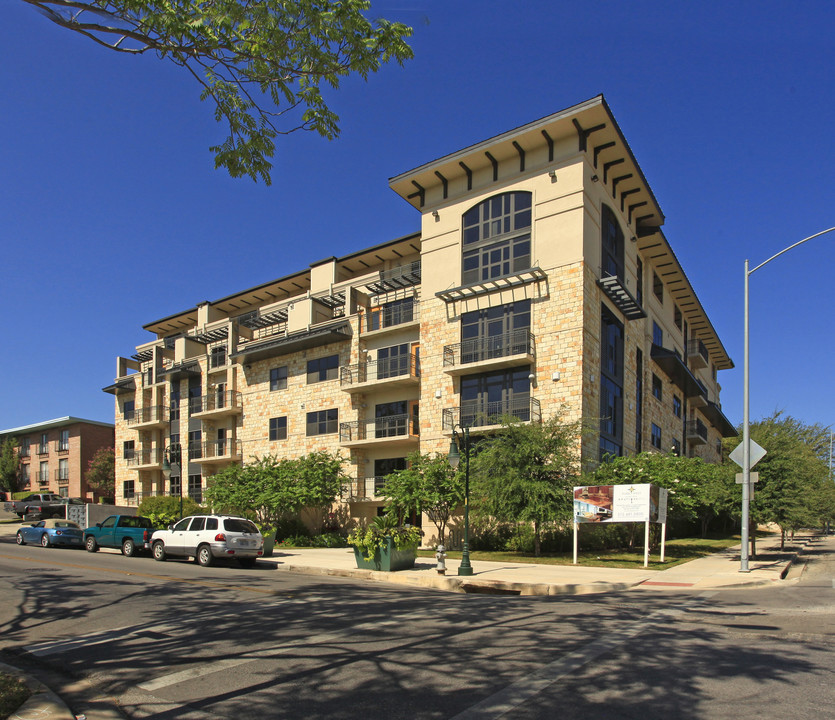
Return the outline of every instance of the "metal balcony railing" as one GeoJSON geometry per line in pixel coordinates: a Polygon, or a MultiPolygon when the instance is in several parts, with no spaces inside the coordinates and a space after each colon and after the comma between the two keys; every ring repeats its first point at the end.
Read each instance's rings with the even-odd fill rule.
{"type": "Polygon", "coordinates": [[[48,455],[49,453],[49,449],[48,445],[38,445],[37,454],[40,455],[48,455]]]}
{"type": "Polygon", "coordinates": [[[242,398],[242,393],[238,391],[225,390],[216,392],[203,396],[189,398],[189,404],[190,414],[195,414],[203,412],[214,412],[224,410],[236,410],[241,408],[242,398]]]}
{"type": "Polygon", "coordinates": [[[133,426],[147,424],[163,424],[169,422],[169,408],[160,405],[139,408],[134,410],[130,417],[125,418],[128,426],[133,426]]]}
{"type": "Polygon", "coordinates": [[[231,459],[240,457],[241,451],[241,441],[236,439],[223,439],[214,441],[188,444],[188,459],[205,461],[231,459]]]}
{"type": "Polygon", "coordinates": [[[418,260],[406,265],[380,272],[379,277],[365,286],[374,293],[383,293],[415,285],[420,284],[421,280],[421,261],[418,260]]]}
{"type": "Polygon", "coordinates": [[[492,402],[482,401],[464,401],[459,408],[443,408],[442,423],[443,430],[451,430],[456,425],[473,428],[501,424],[504,418],[511,418],[524,422],[541,422],[541,411],[539,399],[526,395],[516,395],[512,399],[492,402]]]}
{"type": "Polygon", "coordinates": [[[378,418],[370,421],[354,421],[341,423],[339,429],[339,436],[340,442],[345,442],[396,437],[410,436],[415,437],[419,435],[419,422],[415,416],[407,414],[400,414],[378,418]]]}
{"type": "Polygon", "coordinates": [[[132,456],[126,458],[128,466],[158,465],[162,463],[162,456],[163,454],[161,449],[142,449],[138,450],[134,450],[132,456]]]}
{"type": "Polygon", "coordinates": [[[387,380],[402,377],[412,377],[416,378],[420,376],[419,362],[415,354],[409,354],[373,361],[368,361],[340,368],[340,383],[342,387],[361,383],[387,380]]]}
{"type": "Polygon", "coordinates": [[[344,501],[357,500],[366,500],[375,499],[380,496],[380,492],[384,488],[386,481],[386,476],[370,476],[353,478],[342,487],[342,498],[344,501]]]}
{"type": "Polygon", "coordinates": [[[414,298],[404,300],[379,306],[371,307],[366,310],[365,331],[373,331],[409,323],[419,319],[419,301],[414,298]]]}
{"type": "Polygon", "coordinates": [[[699,419],[686,421],[685,431],[688,442],[695,444],[702,444],[707,442],[708,436],[707,428],[699,419]]]}
{"type": "Polygon", "coordinates": [[[443,355],[443,365],[447,367],[518,355],[535,355],[535,337],[529,329],[522,328],[499,335],[469,339],[456,344],[444,346],[443,355]]]}
{"type": "Polygon", "coordinates": [[[69,442],[56,441],[56,451],[60,453],[65,453],[69,451],[69,442]]]}
{"type": "Polygon", "coordinates": [[[48,472],[39,471],[37,477],[39,484],[44,485],[49,484],[49,476],[48,472]]]}
{"type": "Polygon", "coordinates": [[[704,342],[698,339],[691,339],[687,344],[687,356],[693,366],[702,368],[707,366],[709,362],[709,354],[704,342]]]}
{"type": "Polygon", "coordinates": [[[54,471],[54,475],[55,479],[58,483],[65,484],[69,482],[69,468],[59,469],[54,471]]]}

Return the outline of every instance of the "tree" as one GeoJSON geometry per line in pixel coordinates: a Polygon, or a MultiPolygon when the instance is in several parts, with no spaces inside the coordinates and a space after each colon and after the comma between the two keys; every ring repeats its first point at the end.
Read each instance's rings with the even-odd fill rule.
{"type": "Polygon", "coordinates": [[[443,545],[448,521],[456,507],[460,506],[464,498],[464,485],[463,474],[452,469],[445,454],[428,455],[415,452],[408,457],[408,469],[396,471],[387,476],[385,484],[380,493],[390,501],[389,509],[402,525],[403,518],[413,512],[417,513],[426,512],[438,530],[438,544],[443,545]]]}
{"type": "Polygon", "coordinates": [[[0,445],[0,488],[6,491],[11,492],[16,491],[18,484],[19,462],[17,451],[17,439],[10,437],[6,437],[0,445]]]}
{"type": "Polygon", "coordinates": [[[114,498],[115,494],[115,451],[112,447],[98,449],[89,463],[86,475],[86,485],[100,497],[114,498]]]}
{"type": "Polygon", "coordinates": [[[355,73],[364,79],[393,59],[401,64],[414,55],[405,39],[413,33],[409,26],[380,19],[370,21],[362,14],[370,8],[370,0],[179,0],[173,3],[160,0],[25,0],[58,25],[78,33],[111,50],[136,55],[152,53],[185,69],[202,88],[200,99],[214,102],[216,121],[226,123],[229,134],[221,144],[209,148],[215,155],[215,167],[225,167],[232,177],[262,178],[269,186],[275,137],[301,130],[314,131],[331,140],[339,134],[338,116],[326,105],[322,87],[338,88],[341,80],[355,73]]]}
{"type": "Polygon", "coordinates": [[[570,522],[573,515],[573,482],[579,470],[579,444],[581,428],[580,423],[563,423],[559,414],[542,423],[524,424],[513,419],[505,419],[501,432],[483,439],[477,448],[471,461],[471,486],[470,499],[477,514],[505,522],[532,523],[534,531],[534,551],[537,556],[541,553],[541,531],[544,523],[552,521],[570,522]]]}

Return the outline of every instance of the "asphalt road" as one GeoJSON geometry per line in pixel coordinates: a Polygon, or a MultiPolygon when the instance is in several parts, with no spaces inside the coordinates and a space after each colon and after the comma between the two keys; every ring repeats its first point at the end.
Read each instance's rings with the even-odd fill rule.
{"type": "Polygon", "coordinates": [[[193,563],[122,557],[114,553],[20,547],[4,537],[0,545],[0,660],[38,671],[58,691],[68,694],[77,713],[96,694],[115,698],[128,718],[243,719],[253,718],[407,719],[557,718],[654,718],[738,720],[835,717],[832,701],[835,576],[835,539],[828,540],[797,581],[780,588],[706,592],[633,590],[627,593],[570,597],[520,597],[464,595],[345,579],[289,574],[264,563],[249,571],[234,565],[202,568],[193,563]]]}

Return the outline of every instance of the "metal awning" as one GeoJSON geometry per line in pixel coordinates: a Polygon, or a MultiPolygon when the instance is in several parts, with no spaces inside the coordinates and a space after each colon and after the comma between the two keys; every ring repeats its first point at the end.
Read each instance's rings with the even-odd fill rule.
{"type": "Polygon", "coordinates": [[[136,388],[135,377],[133,376],[127,378],[118,380],[113,384],[103,388],[102,391],[114,395],[127,392],[134,392],[136,388]]]}
{"type": "Polygon", "coordinates": [[[657,345],[653,344],[651,350],[651,358],[682,391],[687,399],[705,394],[705,388],[697,379],[678,355],[674,352],[657,345]]]}
{"type": "Polygon", "coordinates": [[[735,427],[723,413],[720,407],[715,403],[708,401],[707,405],[699,410],[716,430],[717,429],[722,437],[736,437],[738,433],[735,427]]]}
{"type": "Polygon", "coordinates": [[[351,340],[350,322],[343,322],[338,324],[299,332],[262,341],[247,344],[247,346],[230,356],[234,361],[242,363],[290,353],[335,342],[351,340]]]}
{"type": "Polygon", "coordinates": [[[646,314],[642,307],[629,291],[621,279],[616,276],[607,276],[598,280],[598,285],[620,311],[626,319],[631,320],[645,318],[646,314]]]}
{"type": "Polygon", "coordinates": [[[158,372],[158,377],[167,377],[173,380],[178,380],[191,376],[200,375],[200,368],[197,359],[190,359],[174,365],[167,369],[162,370],[158,372]]]}
{"type": "Polygon", "coordinates": [[[534,267],[521,272],[450,289],[436,293],[436,297],[448,303],[494,292],[526,285],[537,282],[547,280],[547,275],[540,267],[534,267]]]}

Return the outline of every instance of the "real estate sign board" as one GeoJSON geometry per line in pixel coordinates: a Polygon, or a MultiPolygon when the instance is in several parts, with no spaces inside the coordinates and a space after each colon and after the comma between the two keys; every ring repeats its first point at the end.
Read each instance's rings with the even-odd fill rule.
{"type": "Polygon", "coordinates": [[[623,484],[602,486],[582,486],[574,488],[574,512],[575,522],[582,523],[645,522],[666,523],[667,490],[650,484],[623,484]]]}

